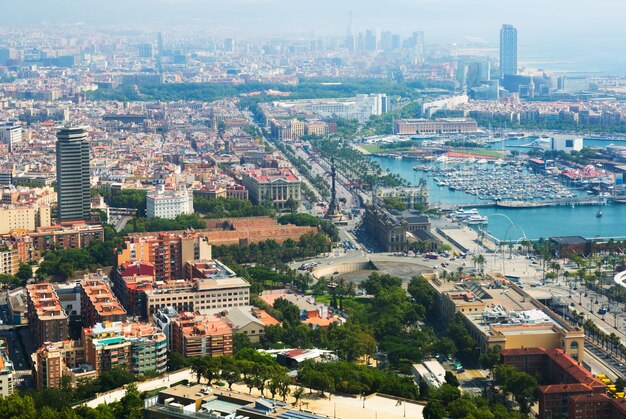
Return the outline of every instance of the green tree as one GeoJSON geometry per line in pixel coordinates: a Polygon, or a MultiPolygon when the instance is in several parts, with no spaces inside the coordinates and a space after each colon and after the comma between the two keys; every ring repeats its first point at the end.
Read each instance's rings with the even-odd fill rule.
{"type": "Polygon", "coordinates": [[[303,388],[298,386],[294,391],[292,394],[293,397],[295,401],[294,400],[294,405],[296,408],[299,402],[302,398],[304,394],[304,390],[303,388]]]}
{"type": "Polygon", "coordinates": [[[26,263],[20,263],[18,272],[16,275],[20,280],[25,281],[33,277],[33,271],[31,265],[30,265],[26,263]]]}
{"type": "Polygon", "coordinates": [[[7,397],[0,397],[0,414],[2,418],[13,419],[36,419],[38,416],[34,401],[30,396],[23,396],[18,393],[15,393],[7,397]]]}
{"type": "Polygon", "coordinates": [[[461,396],[461,392],[459,388],[451,385],[447,383],[445,383],[435,391],[435,397],[439,400],[445,405],[447,405],[455,400],[458,400],[461,396]]]}
{"type": "Polygon", "coordinates": [[[99,379],[100,386],[102,391],[106,391],[120,387],[131,382],[135,381],[135,376],[128,370],[126,366],[122,365],[118,365],[113,367],[109,370],[104,372],[100,375],[99,379]]]}
{"type": "Polygon", "coordinates": [[[421,305],[428,311],[436,300],[438,295],[436,291],[430,284],[423,276],[419,275],[420,276],[414,276],[409,283],[407,289],[409,293],[416,303],[421,305]]]}
{"type": "Polygon", "coordinates": [[[220,373],[220,378],[225,381],[228,385],[229,390],[232,390],[232,385],[238,381],[241,376],[241,372],[236,362],[232,357],[225,356],[220,359],[221,372],[220,373]]]}
{"type": "Polygon", "coordinates": [[[520,407],[520,411],[524,414],[528,414],[530,410],[530,406],[537,400],[537,395],[538,383],[536,378],[527,373],[518,371],[515,367],[511,365],[501,364],[496,367],[495,372],[496,382],[502,387],[504,391],[513,395],[520,407]]]}
{"type": "Polygon", "coordinates": [[[479,359],[480,363],[483,368],[491,369],[495,367],[500,361],[501,348],[497,344],[486,351],[486,352],[480,355],[479,359]]]}
{"type": "Polygon", "coordinates": [[[450,371],[446,371],[445,375],[445,379],[446,383],[450,384],[450,385],[455,387],[459,387],[460,385],[458,378],[450,371]]]}
{"type": "Polygon", "coordinates": [[[144,403],[140,395],[136,383],[131,383],[126,386],[126,392],[120,401],[120,407],[118,415],[119,416],[126,419],[143,419],[143,411],[144,403]]]}
{"type": "Polygon", "coordinates": [[[190,366],[191,359],[185,357],[178,352],[174,351],[169,351],[168,356],[167,365],[168,371],[176,371],[190,366]]]}
{"type": "Polygon", "coordinates": [[[445,408],[441,402],[437,400],[430,400],[424,408],[423,413],[424,419],[442,419],[446,417],[446,412],[445,408]]]}

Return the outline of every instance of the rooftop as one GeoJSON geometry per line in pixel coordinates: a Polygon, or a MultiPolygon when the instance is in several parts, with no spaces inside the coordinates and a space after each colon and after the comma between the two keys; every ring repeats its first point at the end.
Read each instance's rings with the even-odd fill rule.
{"type": "Polygon", "coordinates": [[[88,298],[96,311],[101,316],[125,315],[126,311],[119,302],[105,281],[100,279],[87,279],[80,282],[84,295],[88,298]]]}
{"type": "Polygon", "coordinates": [[[561,236],[557,237],[550,237],[549,239],[552,241],[557,243],[561,245],[586,244],[590,242],[589,240],[581,236],[561,236]]]}
{"type": "Polygon", "coordinates": [[[52,284],[46,283],[35,284],[27,285],[26,288],[30,299],[39,319],[42,320],[65,319],[67,316],[61,305],[57,294],[52,284]]]}

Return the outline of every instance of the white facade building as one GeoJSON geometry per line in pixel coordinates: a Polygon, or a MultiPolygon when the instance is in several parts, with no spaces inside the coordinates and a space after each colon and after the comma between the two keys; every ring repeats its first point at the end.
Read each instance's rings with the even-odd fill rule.
{"type": "Polygon", "coordinates": [[[8,144],[9,152],[12,152],[14,145],[20,143],[22,140],[22,128],[21,124],[13,122],[6,123],[0,123],[0,143],[8,144]]]}
{"type": "Polygon", "coordinates": [[[565,138],[560,137],[556,138],[551,138],[551,149],[555,151],[564,151],[570,153],[573,151],[578,151],[582,150],[583,146],[583,138],[565,138]]]}
{"type": "Polygon", "coordinates": [[[12,363],[9,358],[8,354],[8,350],[6,344],[3,339],[0,343],[0,397],[7,397],[14,393],[14,385],[15,371],[12,363]]]}
{"type": "Polygon", "coordinates": [[[189,214],[193,213],[193,193],[185,188],[173,190],[165,190],[161,185],[155,192],[147,195],[147,217],[152,218],[156,217],[168,219],[175,219],[178,215],[185,214],[189,214]]]}

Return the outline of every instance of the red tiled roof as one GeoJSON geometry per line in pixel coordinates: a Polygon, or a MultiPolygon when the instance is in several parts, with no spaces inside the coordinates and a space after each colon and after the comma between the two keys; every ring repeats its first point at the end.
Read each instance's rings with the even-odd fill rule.
{"type": "Polygon", "coordinates": [[[578,383],[573,384],[560,384],[541,386],[539,388],[540,392],[550,394],[561,393],[584,392],[592,392],[592,388],[586,384],[578,383]]]}

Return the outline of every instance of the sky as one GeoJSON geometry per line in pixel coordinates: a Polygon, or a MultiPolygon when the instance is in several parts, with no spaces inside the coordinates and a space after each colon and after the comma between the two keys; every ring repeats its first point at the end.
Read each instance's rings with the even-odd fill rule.
{"type": "Polygon", "coordinates": [[[320,36],[345,34],[351,14],[354,32],[373,26],[407,35],[414,30],[424,30],[427,42],[464,42],[468,40],[481,40],[497,45],[500,24],[509,23],[518,27],[521,59],[547,60],[551,58],[562,61],[576,59],[596,65],[600,62],[620,67],[626,44],[626,26],[622,18],[626,15],[626,2],[622,0],[598,0],[593,3],[567,0],[296,0],[0,0],[0,26],[22,24],[82,22],[95,25],[149,25],[157,27],[192,23],[221,31],[229,30],[244,36],[254,35],[267,36],[293,34],[320,36]]]}

